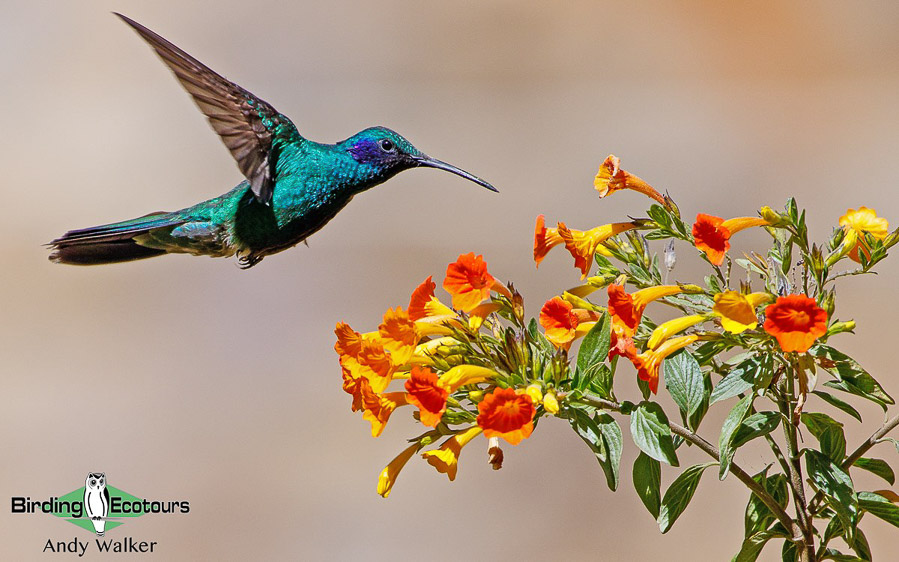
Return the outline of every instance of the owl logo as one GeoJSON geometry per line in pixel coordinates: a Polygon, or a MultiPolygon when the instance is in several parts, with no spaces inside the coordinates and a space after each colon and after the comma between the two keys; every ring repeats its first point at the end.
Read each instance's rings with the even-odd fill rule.
{"type": "Polygon", "coordinates": [[[87,474],[85,484],[83,504],[85,514],[91,519],[97,535],[103,538],[105,531],[106,518],[109,512],[110,498],[107,488],[105,473],[92,473],[87,474]]]}

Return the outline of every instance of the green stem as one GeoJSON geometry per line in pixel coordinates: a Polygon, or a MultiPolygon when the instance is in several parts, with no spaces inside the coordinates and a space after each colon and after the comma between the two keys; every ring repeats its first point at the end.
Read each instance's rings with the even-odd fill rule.
{"type": "MultiPolygon", "coordinates": [[[[795,540],[803,540],[802,531],[773,497],[768,492],[737,464],[732,462],[729,470],[760,499],[786,529],[790,530],[795,540]]],[[[677,424],[668,422],[672,433],[680,436],[697,447],[717,461],[720,461],[720,454],[717,448],[700,436],[677,424]]],[[[621,405],[616,402],[593,396],[583,396],[580,401],[589,405],[621,413],[621,405]]]]}
{"type": "Polygon", "coordinates": [[[786,393],[778,402],[778,406],[785,419],[783,426],[787,444],[789,462],[791,469],[789,475],[797,519],[802,532],[803,538],[798,545],[800,549],[800,561],[805,562],[815,561],[814,542],[814,532],[806,501],[801,467],[799,459],[797,428],[793,421],[794,377],[798,373],[795,365],[792,370],[787,372],[785,377],[786,393]]]}

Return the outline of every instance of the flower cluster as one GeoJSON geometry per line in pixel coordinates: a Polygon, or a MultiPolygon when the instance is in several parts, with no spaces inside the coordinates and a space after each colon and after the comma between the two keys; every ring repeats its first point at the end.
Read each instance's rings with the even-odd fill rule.
{"type": "MultiPolygon", "coordinates": [[[[645,216],[576,231],[562,222],[548,228],[543,214],[535,219],[533,259],[538,267],[553,248],[564,246],[580,273],[581,283],[545,301],[537,318],[526,320],[522,295],[492,277],[482,256],[468,253],[449,264],[442,287],[450,296],[449,305],[437,298],[431,276],[414,290],[407,308],[388,309],[376,331],[362,334],[339,322],[336,331],[344,391],[352,395],[352,408],[370,422],[373,436],[380,436],[394,410],[406,405],[425,428],[381,473],[377,491],[386,498],[403,466],[416,454],[454,481],[462,448],[483,434],[490,463],[497,469],[503,464],[499,439],[514,445],[531,436],[540,417],[564,418],[598,458],[611,490],[618,486],[623,431],[611,413],[630,417],[631,436],[641,452],[633,470],[638,493],[665,532],[686,506],[704,469],[718,463],[721,478],[732,472],[753,491],[747,513],[762,513],[746,523],[745,559],[756,559],[758,545],[777,536],[812,559],[822,553],[834,557],[826,542],[839,534],[860,556],[858,514],[865,510],[890,521],[899,521],[899,506],[883,507],[891,496],[885,492],[854,492],[848,470],[856,466],[886,475],[885,462],[860,457],[875,439],[848,456],[841,423],[820,412],[808,412],[808,401],[814,396],[860,420],[854,407],[817,386],[819,369],[833,377],[822,386],[888,407],[894,401],[874,378],[856,362],[830,345],[830,337],[854,330],[854,322],[835,319],[835,281],[841,277],[869,273],[899,239],[886,220],[867,207],[847,210],[825,244],[810,243],[804,213],[791,198],[782,212],[764,206],[756,215],[725,219],[700,211],[692,225],[685,223],[675,202],[620,166],[619,158],[608,156],[593,181],[600,198],[628,189],[653,200],[645,216]],[[737,466],[734,453],[747,441],[764,435],[784,472],[751,476],[737,466]],[[677,448],[685,442],[700,445],[715,461],[688,468],[662,497],[658,478],[659,462],[678,467],[677,448]],[[706,261],[711,273],[699,282],[668,282],[677,261],[677,243],[706,261]],[[727,400],[737,400],[721,429],[717,449],[695,432],[711,405],[727,400]],[[732,255],[731,238],[741,230],[762,228],[773,241],[767,252],[732,255]],[[803,482],[799,454],[804,454],[813,500],[797,504],[796,520],[786,514],[786,482],[803,482]],[[622,363],[635,373],[624,392],[639,392],[640,402],[617,399],[615,386],[622,363]],[[670,422],[658,400],[662,381],[686,426],[670,422]],[[820,448],[797,449],[800,423],[819,441],[820,448]],[[840,526],[822,535],[814,527],[815,517],[838,521],[840,526]],[[658,324],[648,315],[664,308],[675,312],[674,318],[658,324]],[[771,432],[782,424],[786,441],[780,446],[771,432]],[[771,411],[753,402],[762,396],[777,407],[771,411]],[[665,241],[661,260],[651,247],[656,241],[665,241]],[[816,537],[824,537],[817,554],[812,547],[816,537]]],[[[880,436],[899,424],[898,416],[882,428],[880,436]]]]}

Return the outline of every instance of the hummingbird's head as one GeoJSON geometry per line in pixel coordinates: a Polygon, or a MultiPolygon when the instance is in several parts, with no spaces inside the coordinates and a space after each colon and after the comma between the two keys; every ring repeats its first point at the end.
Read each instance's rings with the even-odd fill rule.
{"type": "Polygon", "coordinates": [[[430,167],[444,170],[468,179],[494,192],[498,191],[489,183],[467,172],[449,164],[428,156],[416,148],[407,140],[396,132],[384,127],[373,127],[360,132],[342,143],[355,161],[372,169],[374,175],[378,182],[383,181],[404,170],[417,167],[430,167]]]}

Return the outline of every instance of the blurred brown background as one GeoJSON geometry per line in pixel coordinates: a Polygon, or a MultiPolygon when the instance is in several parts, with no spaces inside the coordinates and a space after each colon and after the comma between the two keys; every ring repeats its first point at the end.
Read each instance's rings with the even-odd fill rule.
{"type": "MultiPolygon", "coordinates": [[[[641,213],[647,202],[631,192],[599,201],[591,180],[602,158],[614,151],[627,169],[672,194],[688,217],[700,210],[726,217],[751,214],[764,204],[780,207],[791,193],[810,210],[811,235],[822,240],[848,207],[871,206],[899,226],[899,7],[895,3],[785,2],[737,6],[715,2],[630,3],[592,2],[104,2],[4,2],[0,8],[0,67],[3,71],[2,223],[0,428],[2,496],[63,494],[82,485],[87,471],[105,470],[112,485],[147,499],[189,499],[189,515],[143,517],[107,535],[157,541],[163,559],[470,559],[723,560],[739,549],[746,492],[732,477],[721,483],[709,471],[693,502],[668,535],[662,536],[632,490],[629,469],[636,449],[627,438],[621,489],[613,495],[587,449],[560,420],[546,420],[530,440],[506,450],[506,467],[492,473],[477,442],[463,455],[458,479],[452,484],[420,460],[408,465],[388,501],[374,494],[377,475],[416,428],[403,411],[376,441],[341,388],[331,329],[341,319],[362,331],[374,329],[387,306],[406,305],[410,291],[429,274],[441,281],[447,264],[464,251],[483,253],[494,276],[517,283],[534,315],[545,299],[576,283],[579,275],[560,249],[537,272],[530,257],[534,216],[583,228],[641,213]],[[228,189],[242,179],[229,155],[163,64],[110,10],[132,16],[280,109],[311,139],[334,142],[375,123],[397,129],[425,151],[481,175],[502,190],[496,196],[448,174],[413,170],[358,198],[309,243],[241,272],[233,261],[174,256],[115,266],[80,269],[50,264],[41,245],[66,230],[188,205],[228,189]]],[[[838,341],[899,397],[899,376],[894,363],[897,264],[884,262],[878,276],[848,279],[839,294],[837,316],[859,320],[857,334],[838,341]]],[[[48,515],[14,516],[3,510],[0,558],[37,559],[46,541],[90,535],[48,515]]],[[[865,526],[876,555],[889,558],[899,546],[897,530],[876,519],[865,526]]],[[[880,424],[880,411],[863,405],[865,428],[846,418],[851,447],[880,424]]],[[[694,280],[694,258],[683,246],[673,279],[694,280]]],[[[727,405],[716,406],[701,433],[714,442],[727,405]]],[[[751,472],[762,469],[767,457],[749,450],[737,458],[751,472]]],[[[734,253],[765,242],[763,234],[739,234],[734,253]]],[[[896,450],[883,444],[872,455],[897,461],[896,450]]],[[[633,387],[625,369],[617,386],[626,397],[633,387]]],[[[884,483],[859,475],[858,487],[876,489],[884,483]]],[[[693,451],[682,451],[682,464],[702,459],[693,451]]],[[[770,546],[762,559],[779,559],[779,547],[770,546]]]]}

